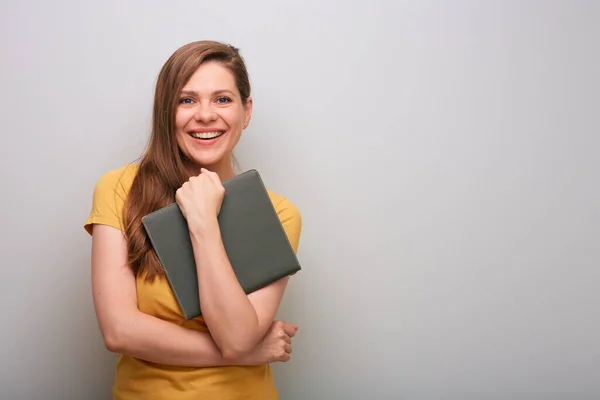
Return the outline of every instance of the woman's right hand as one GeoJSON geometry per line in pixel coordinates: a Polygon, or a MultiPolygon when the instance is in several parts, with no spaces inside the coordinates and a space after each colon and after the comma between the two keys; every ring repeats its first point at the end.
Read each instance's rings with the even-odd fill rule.
{"type": "Polygon", "coordinates": [[[292,349],[291,340],[298,330],[298,326],[281,321],[274,321],[263,338],[251,352],[241,360],[244,365],[263,365],[275,362],[286,362],[290,360],[292,349]]]}

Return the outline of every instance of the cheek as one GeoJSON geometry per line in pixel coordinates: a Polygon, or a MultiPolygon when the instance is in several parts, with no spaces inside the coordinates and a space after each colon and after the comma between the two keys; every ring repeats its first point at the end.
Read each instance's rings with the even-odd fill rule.
{"type": "Polygon", "coordinates": [[[181,112],[178,112],[175,117],[175,125],[178,132],[185,126],[186,120],[185,113],[181,112]]]}
{"type": "Polygon", "coordinates": [[[177,141],[178,145],[183,149],[185,148],[185,139],[186,135],[184,129],[187,123],[188,119],[185,112],[178,112],[175,116],[175,134],[177,141]]]}
{"type": "Polygon", "coordinates": [[[244,116],[245,118],[243,111],[237,110],[233,111],[232,109],[233,112],[229,113],[226,118],[227,118],[228,125],[237,129],[243,127],[244,121],[244,116]]]}

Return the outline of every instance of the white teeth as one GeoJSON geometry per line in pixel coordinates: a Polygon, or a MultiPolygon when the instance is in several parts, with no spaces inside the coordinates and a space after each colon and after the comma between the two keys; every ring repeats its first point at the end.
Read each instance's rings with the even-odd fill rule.
{"type": "Polygon", "coordinates": [[[219,136],[224,132],[221,131],[218,131],[214,132],[208,132],[196,133],[194,132],[190,133],[191,136],[198,139],[210,139],[215,138],[219,136]]]}

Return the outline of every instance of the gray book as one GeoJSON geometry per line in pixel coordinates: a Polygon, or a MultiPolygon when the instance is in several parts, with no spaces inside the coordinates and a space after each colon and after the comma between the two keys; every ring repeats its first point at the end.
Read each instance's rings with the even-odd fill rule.
{"type": "MultiPolygon", "coordinates": [[[[300,270],[300,265],[260,176],[256,170],[249,170],[223,182],[225,193],[218,219],[223,243],[234,272],[243,290],[248,294],[300,270]]],[[[170,285],[176,297],[184,317],[188,320],[201,315],[196,266],[187,222],[176,202],[143,217],[143,225],[163,267],[170,285]]]]}

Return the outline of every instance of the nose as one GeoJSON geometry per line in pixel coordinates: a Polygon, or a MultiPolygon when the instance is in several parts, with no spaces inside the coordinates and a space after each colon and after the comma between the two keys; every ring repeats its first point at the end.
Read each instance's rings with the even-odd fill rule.
{"type": "Polygon", "coordinates": [[[194,116],[194,117],[197,122],[208,123],[214,121],[217,117],[217,115],[210,105],[209,106],[205,106],[199,105],[194,116]]]}

